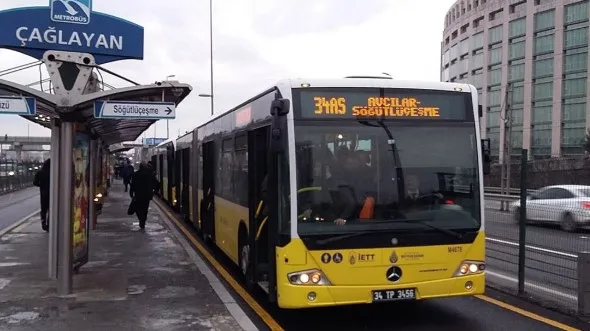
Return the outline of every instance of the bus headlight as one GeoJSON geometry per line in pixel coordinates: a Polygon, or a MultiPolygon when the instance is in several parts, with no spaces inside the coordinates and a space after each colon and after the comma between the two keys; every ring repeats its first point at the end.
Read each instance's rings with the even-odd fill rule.
{"type": "Polygon", "coordinates": [[[289,282],[294,285],[332,285],[327,278],[320,270],[316,269],[308,270],[298,272],[290,273],[288,275],[289,282]]]}
{"type": "Polygon", "coordinates": [[[483,273],[485,270],[485,263],[481,261],[473,261],[465,260],[467,261],[462,261],[460,265],[456,271],[454,275],[454,277],[458,277],[463,276],[483,273]]]}

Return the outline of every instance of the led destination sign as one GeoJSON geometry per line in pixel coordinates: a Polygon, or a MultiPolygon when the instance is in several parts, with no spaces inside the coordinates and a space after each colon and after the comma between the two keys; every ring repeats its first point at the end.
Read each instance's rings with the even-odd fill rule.
{"type": "Polygon", "coordinates": [[[467,120],[467,106],[469,98],[469,93],[452,93],[442,92],[438,93],[419,91],[403,91],[387,90],[381,97],[378,91],[373,92],[357,91],[347,91],[341,92],[314,90],[303,90],[300,94],[300,117],[308,118],[336,119],[340,118],[363,119],[412,119],[451,120],[467,120]]]}

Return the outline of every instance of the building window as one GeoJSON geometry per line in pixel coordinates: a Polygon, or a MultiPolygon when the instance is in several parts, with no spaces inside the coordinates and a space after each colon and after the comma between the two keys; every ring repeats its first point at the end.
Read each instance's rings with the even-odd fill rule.
{"type": "Polygon", "coordinates": [[[531,147],[533,156],[540,155],[551,155],[551,143],[552,129],[551,124],[540,124],[533,126],[531,134],[531,147]]]}
{"type": "Polygon", "coordinates": [[[533,66],[533,78],[550,77],[554,76],[553,75],[553,63],[554,59],[552,58],[547,58],[549,59],[545,59],[535,60],[533,66]]]}
{"type": "Polygon", "coordinates": [[[565,6],[564,11],[564,24],[570,24],[586,20],[588,20],[588,3],[589,2],[585,1],[565,6]]]}
{"type": "Polygon", "coordinates": [[[551,123],[552,121],[552,101],[542,101],[540,102],[534,102],[532,106],[532,113],[531,120],[532,124],[536,124],[551,123]]]}
{"type": "Polygon", "coordinates": [[[510,63],[509,70],[509,76],[508,78],[510,82],[518,81],[520,80],[524,80],[524,76],[525,68],[524,60],[518,60],[520,61],[515,61],[510,63]]]}
{"type": "Polygon", "coordinates": [[[509,38],[512,38],[520,36],[524,36],[526,33],[526,21],[524,17],[519,19],[514,20],[509,23],[509,38]]]}
{"type": "Polygon", "coordinates": [[[555,11],[554,9],[542,12],[535,14],[534,23],[534,31],[537,32],[545,30],[554,28],[555,15],[555,11]]]}
{"type": "Polygon", "coordinates": [[[584,147],[586,130],[585,126],[586,120],[586,97],[564,100],[562,118],[563,125],[561,139],[561,150],[563,155],[567,155],[584,154],[584,147]]]}
{"type": "Polygon", "coordinates": [[[552,98],[553,83],[552,79],[546,82],[539,82],[535,81],[533,87],[533,101],[547,100],[551,100],[552,98]]]}
{"type": "Polygon", "coordinates": [[[553,53],[554,51],[554,36],[552,31],[551,34],[541,35],[537,35],[534,40],[534,53],[535,55],[547,53],[553,53]]]}
{"type": "Polygon", "coordinates": [[[502,100],[500,87],[498,86],[499,87],[491,88],[489,89],[487,95],[487,103],[489,107],[496,106],[500,106],[502,100]]]}
{"type": "Polygon", "coordinates": [[[502,78],[502,71],[501,67],[496,69],[490,70],[488,72],[488,85],[494,85],[501,84],[502,78]]]}
{"type": "Polygon", "coordinates": [[[498,43],[502,41],[503,30],[503,26],[502,25],[498,25],[488,30],[488,42],[491,46],[491,44],[498,43]]]}
{"type": "Polygon", "coordinates": [[[483,48],[483,32],[479,32],[481,33],[474,34],[471,39],[472,41],[472,47],[471,47],[474,51],[480,48],[483,48]]]}
{"type": "Polygon", "coordinates": [[[571,78],[567,77],[563,81],[563,98],[582,97],[586,95],[587,82],[586,73],[581,74],[583,75],[577,75],[571,78]]]}
{"type": "Polygon", "coordinates": [[[583,47],[582,52],[575,54],[566,54],[564,57],[564,73],[568,74],[571,73],[582,72],[586,72],[588,67],[588,56],[587,49],[583,47]]]}
{"type": "Polygon", "coordinates": [[[495,45],[490,47],[494,47],[489,50],[489,65],[499,64],[502,63],[502,48],[500,44],[495,45]]]}
{"type": "Polygon", "coordinates": [[[525,57],[525,42],[524,40],[522,41],[517,41],[519,42],[511,41],[510,40],[509,51],[509,60],[519,59],[525,57]]]}
{"type": "Polygon", "coordinates": [[[564,48],[567,49],[585,46],[588,45],[588,27],[577,28],[572,30],[567,30],[567,26],[565,33],[564,40],[564,48]]]}

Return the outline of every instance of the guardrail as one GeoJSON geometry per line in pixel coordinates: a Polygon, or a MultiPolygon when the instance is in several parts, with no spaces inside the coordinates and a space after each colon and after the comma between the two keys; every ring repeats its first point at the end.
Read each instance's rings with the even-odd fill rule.
{"type": "Polygon", "coordinates": [[[6,194],[26,188],[33,186],[33,182],[34,176],[30,175],[30,176],[21,175],[23,176],[4,176],[0,177],[0,195],[6,194]]]}
{"type": "MultiPolygon", "coordinates": [[[[501,188],[499,187],[484,187],[484,192],[487,193],[501,193],[501,188]]],[[[519,195],[521,190],[519,189],[521,188],[512,188],[508,190],[508,191],[510,195],[519,195]]],[[[527,189],[527,194],[530,194],[535,192],[537,190],[531,189],[527,189]]]]}

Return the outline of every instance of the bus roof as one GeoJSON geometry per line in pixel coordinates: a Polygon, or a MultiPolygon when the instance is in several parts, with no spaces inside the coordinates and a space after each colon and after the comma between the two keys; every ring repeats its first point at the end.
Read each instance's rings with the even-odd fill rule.
{"type": "Polygon", "coordinates": [[[176,139],[172,138],[170,138],[166,140],[155,146],[155,148],[157,148],[168,145],[168,144],[172,143],[175,148],[176,148],[176,139]]]}
{"type": "Polygon", "coordinates": [[[460,91],[469,93],[473,93],[477,91],[476,87],[470,84],[457,83],[453,82],[421,81],[417,81],[390,79],[382,77],[368,78],[362,78],[344,77],[331,79],[321,78],[312,78],[308,79],[302,78],[287,78],[280,80],[275,84],[269,88],[263,90],[257,95],[220,114],[216,115],[208,120],[197,126],[197,128],[201,128],[214,121],[246,105],[253,100],[262,95],[276,88],[286,87],[291,88],[335,87],[345,87],[392,88],[419,89],[449,91],[460,91]]]}
{"type": "Polygon", "coordinates": [[[459,88],[466,92],[475,91],[475,86],[471,89],[469,84],[449,82],[425,81],[417,81],[390,79],[377,78],[350,78],[328,79],[307,79],[303,78],[287,79],[279,81],[277,86],[286,85],[292,88],[317,87],[363,87],[386,88],[403,88],[426,89],[452,91],[457,91],[459,88]]]}

